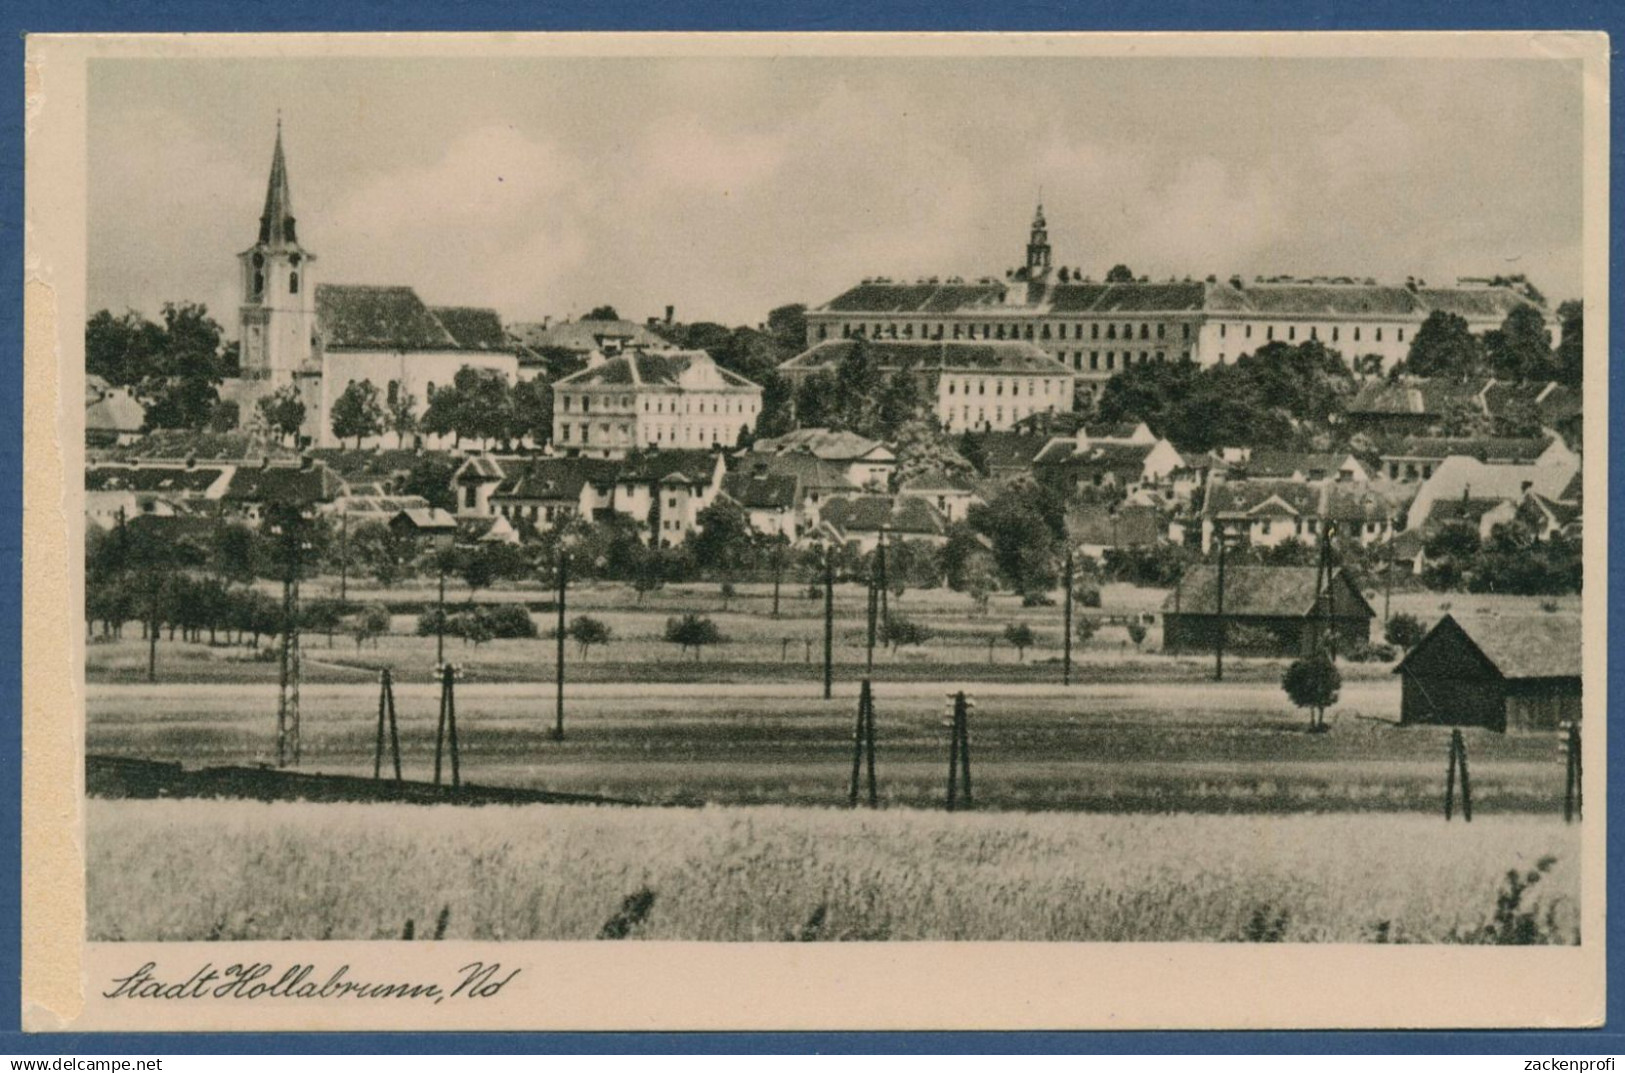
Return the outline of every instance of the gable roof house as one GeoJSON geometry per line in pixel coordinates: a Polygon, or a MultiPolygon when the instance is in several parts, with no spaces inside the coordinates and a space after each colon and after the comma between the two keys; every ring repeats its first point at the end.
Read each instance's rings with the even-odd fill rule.
{"type": "Polygon", "coordinates": [[[857,487],[873,486],[884,491],[897,466],[896,454],[884,443],[847,431],[838,431],[815,427],[795,430],[783,436],[759,440],[751,448],[752,454],[780,454],[799,452],[845,467],[847,478],[857,487]]]}
{"type": "Polygon", "coordinates": [[[950,523],[965,521],[972,506],[985,502],[976,485],[969,477],[961,473],[938,470],[916,475],[903,482],[897,491],[903,495],[920,497],[934,504],[950,523]]]}
{"type": "Polygon", "coordinates": [[[1374,612],[1343,568],[1335,568],[1326,593],[1317,593],[1318,567],[1230,566],[1225,570],[1222,603],[1217,567],[1198,565],[1189,568],[1163,603],[1163,651],[1184,654],[1213,651],[1224,628],[1227,649],[1243,654],[1297,657],[1312,654],[1322,629],[1330,631],[1338,647],[1368,643],[1374,612]],[[1245,632],[1234,630],[1234,626],[1250,627],[1245,632]]]}
{"type": "Polygon", "coordinates": [[[1580,469],[1578,461],[1559,461],[1548,464],[1489,464],[1470,457],[1457,455],[1445,459],[1421,485],[1408,511],[1408,530],[1426,530],[1438,505],[1464,500],[1490,500],[1520,503],[1528,493],[1533,492],[1554,500],[1560,499],[1580,469]]]}
{"type": "Polygon", "coordinates": [[[883,530],[890,544],[900,540],[920,541],[936,546],[946,543],[948,526],[947,518],[925,499],[917,496],[860,494],[833,498],[823,505],[820,526],[838,542],[855,548],[861,554],[872,552],[878,546],[883,530]]]}
{"type": "Polygon", "coordinates": [[[1075,505],[1067,510],[1065,521],[1069,541],[1078,551],[1098,559],[1109,549],[1153,546],[1163,541],[1167,526],[1162,512],[1153,507],[1134,505],[1112,506],[1096,503],[1075,505]]]}
{"type": "Polygon", "coordinates": [[[861,353],[873,369],[886,378],[903,371],[914,376],[946,432],[959,432],[967,429],[1008,430],[1024,419],[1042,413],[1062,414],[1072,412],[1074,372],[1029,342],[977,342],[871,341],[847,339],[823,341],[780,365],[779,372],[797,388],[810,377],[836,368],[852,354],[861,353]]]}
{"type": "Polygon", "coordinates": [[[1559,436],[1535,438],[1457,437],[1406,437],[1386,445],[1380,452],[1381,467],[1390,480],[1426,480],[1445,459],[1460,456],[1492,464],[1507,465],[1566,464],[1576,461],[1577,457],[1559,436]]]}
{"type": "Polygon", "coordinates": [[[614,355],[626,350],[675,350],[669,342],[642,324],[627,320],[565,320],[561,321],[523,322],[511,325],[511,333],[518,342],[534,351],[550,348],[565,350],[582,357],[596,351],[606,355],[614,355]]]}
{"type": "Polygon", "coordinates": [[[588,367],[554,382],[553,449],[574,455],[617,458],[633,451],[702,448],[721,449],[735,447],[744,433],[754,430],[761,411],[762,387],[717,364],[703,349],[659,352],[629,351],[613,358],[590,358],[588,367]]]}
{"type": "Polygon", "coordinates": [[[1393,670],[1402,677],[1401,724],[1476,726],[1502,732],[1510,728],[1549,730],[1582,717],[1582,634],[1578,615],[1551,613],[1535,615],[1483,615],[1459,618],[1447,613],[1393,670]]]}
{"type": "Polygon", "coordinates": [[[760,471],[728,473],[723,479],[722,493],[745,512],[750,525],[756,532],[771,536],[782,536],[793,541],[799,536],[803,523],[798,506],[802,499],[798,478],[791,474],[775,474],[760,471]]]}
{"type": "Polygon", "coordinates": [[[346,491],[344,482],[325,464],[308,459],[299,465],[274,465],[268,462],[256,467],[236,466],[220,498],[223,508],[246,521],[257,524],[264,519],[267,509],[276,504],[294,507],[307,516],[321,510],[346,491]]]}
{"type": "Polygon", "coordinates": [[[124,387],[113,388],[99,377],[87,378],[85,413],[85,442],[88,447],[103,447],[132,443],[141,436],[146,420],[145,407],[124,387]],[[101,382],[99,386],[92,386],[91,379],[101,382]]]}
{"type": "Polygon", "coordinates": [[[540,530],[556,526],[574,517],[603,521],[620,514],[638,524],[643,539],[669,545],[679,543],[697,529],[697,517],[721,492],[725,467],[722,455],[705,450],[671,450],[611,459],[568,457],[541,458],[513,467],[488,498],[493,512],[524,528],[522,522],[540,530]]]}

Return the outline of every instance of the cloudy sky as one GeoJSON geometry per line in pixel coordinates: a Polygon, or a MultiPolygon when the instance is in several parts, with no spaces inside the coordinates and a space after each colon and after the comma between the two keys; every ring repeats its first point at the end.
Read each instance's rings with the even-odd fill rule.
{"type": "Polygon", "coordinates": [[[926,58],[530,59],[100,60],[91,66],[89,127],[89,307],[157,311],[165,300],[203,300],[235,335],[235,254],[254,241],[280,109],[300,237],[318,256],[319,281],[411,285],[430,303],[495,306],[508,321],[575,315],[605,301],[638,319],[675,304],[680,319],[756,323],[783,302],[822,303],[864,276],[994,275],[1019,262],[1040,187],[1058,261],[1100,276],[1117,261],[1153,277],[1293,273],[1452,280],[1456,275],[1525,272],[1555,300],[1580,293],[1580,79],[1578,65],[1555,61],[926,58]]]}

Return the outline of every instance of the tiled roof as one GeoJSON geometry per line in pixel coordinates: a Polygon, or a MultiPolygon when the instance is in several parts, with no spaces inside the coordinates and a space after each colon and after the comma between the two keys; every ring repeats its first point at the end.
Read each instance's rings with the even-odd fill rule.
{"type": "Polygon", "coordinates": [[[1144,506],[1123,506],[1114,511],[1101,504],[1087,504],[1070,509],[1066,516],[1067,531],[1072,543],[1108,546],[1143,546],[1156,544],[1161,538],[1164,529],[1161,514],[1153,508],[1144,506]]]}
{"type": "Polygon", "coordinates": [[[1323,492],[1319,510],[1320,516],[1342,522],[1381,522],[1393,519],[1403,512],[1408,504],[1409,495],[1390,488],[1383,488],[1368,484],[1330,481],[1322,486],[1323,492]]]}
{"type": "Polygon", "coordinates": [[[417,464],[433,453],[404,449],[358,450],[341,448],[314,448],[306,452],[314,459],[322,463],[353,485],[378,481],[386,481],[407,473],[417,464]]]}
{"type": "Polygon", "coordinates": [[[1527,298],[1509,287],[1471,287],[1435,288],[1421,287],[1417,292],[1419,299],[1429,311],[1439,311],[1456,314],[1468,319],[1492,318],[1500,321],[1518,307],[1533,304],[1527,298]]]}
{"type": "Polygon", "coordinates": [[[1575,469],[1564,465],[1517,465],[1484,463],[1467,456],[1453,456],[1440,463],[1418,492],[1418,498],[1427,497],[1435,504],[1462,497],[1464,492],[1469,496],[1518,500],[1529,490],[1556,497],[1571,481],[1575,469]]]}
{"type": "Polygon", "coordinates": [[[160,429],[149,433],[136,441],[108,452],[108,458],[119,461],[178,461],[241,462],[266,458],[291,460],[297,457],[297,451],[249,432],[215,433],[175,429],[160,429]]]}
{"type": "Polygon", "coordinates": [[[1583,508],[1579,503],[1558,501],[1537,493],[1530,493],[1528,498],[1534,501],[1547,512],[1558,526],[1565,527],[1580,520],[1583,516],[1583,508]]]}
{"type": "MultiPolygon", "coordinates": [[[[920,372],[964,372],[1072,376],[1070,369],[1031,343],[1018,341],[975,341],[939,342],[878,340],[866,343],[873,367],[888,373],[906,366],[920,372]]],[[[792,373],[810,372],[838,365],[857,344],[851,340],[827,340],[780,365],[781,372],[792,373]]]]}
{"type": "MultiPolygon", "coordinates": [[[[1225,574],[1224,611],[1227,616],[1306,616],[1315,610],[1318,567],[1227,566],[1225,574]]],[[[1162,610],[1169,613],[1217,614],[1218,572],[1216,566],[1196,565],[1187,570],[1178,586],[1164,601],[1162,610]]],[[[1340,568],[1335,575],[1341,580],[1344,574],[1340,568]]],[[[1365,613],[1371,615],[1371,609],[1366,606],[1365,613]]]]}
{"type": "Polygon", "coordinates": [[[857,495],[832,498],[821,507],[821,521],[845,532],[877,532],[883,527],[900,535],[943,535],[947,529],[946,519],[924,498],[916,496],[857,495]]]}
{"type": "Polygon", "coordinates": [[[145,467],[138,468],[121,466],[92,466],[85,469],[85,490],[93,491],[161,492],[183,494],[200,494],[208,490],[222,475],[224,470],[217,468],[145,467]]]}
{"type": "Polygon", "coordinates": [[[1349,455],[1332,453],[1318,454],[1268,450],[1253,450],[1246,462],[1236,465],[1235,470],[1250,478],[1275,478],[1288,477],[1300,472],[1310,479],[1319,479],[1315,476],[1334,477],[1340,472],[1340,468],[1348,459],[1349,455]]]}
{"type": "Polygon", "coordinates": [[[502,465],[496,458],[485,455],[474,455],[467,458],[455,473],[455,480],[460,483],[467,482],[481,483],[491,480],[499,480],[506,474],[502,465]]]}
{"type": "Polygon", "coordinates": [[[331,505],[331,514],[375,514],[392,516],[402,511],[427,508],[431,505],[424,497],[414,495],[400,496],[353,494],[337,498],[331,505]]]}
{"type": "Polygon", "coordinates": [[[1035,468],[1062,469],[1072,474],[1112,473],[1123,479],[1133,480],[1143,476],[1146,459],[1154,448],[1155,444],[1091,443],[1079,449],[1075,440],[1054,440],[1034,461],[1035,468]]]}
{"type": "Polygon", "coordinates": [[[318,463],[308,467],[283,466],[253,467],[238,467],[231,477],[222,498],[228,501],[265,503],[276,502],[297,505],[311,505],[330,501],[343,492],[343,481],[325,465],[318,463]]]}
{"type": "Polygon", "coordinates": [[[744,472],[787,476],[797,478],[804,490],[822,491],[851,489],[855,487],[846,474],[845,467],[801,452],[795,452],[773,455],[760,455],[753,452],[743,456],[744,472]]]}
{"type": "Polygon", "coordinates": [[[488,308],[436,306],[429,310],[452,337],[459,349],[506,352],[514,349],[497,312],[488,308]]]}
{"type": "Polygon", "coordinates": [[[850,289],[821,307],[824,311],[860,313],[949,313],[970,307],[984,307],[999,303],[1005,288],[998,283],[945,284],[864,283],[850,289]]]}
{"type": "Polygon", "coordinates": [[[752,447],[753,452],[774,454],[795,451],[809,453],[821,459],[840,461],[861,459],[886,447],[882,442],[848,431],[823,428],[802,428],[778,437],[759,440],[752,447]]]}
{"type": "Polygon", "coordinates": [[[404,520],[414,528],[421,531],[455,531],[458,525],[456,518],[442,508],[429,507],[402,510],[396,514],[394,521],[404,520]]]}
{"type": "Polygon", "coordinates": [[[1581,625],[1578,615],[1553,613],[1535,615],[1485,615],[1459,618],[1446,614],[1394,670],[1399,674],[1416,655],[1433,644],[1448,643],[1450,637],[1464,637],[1491,662],[1505,679],[1523,679],[1580,677],[1581,672],[1581,625]]]}
{"type": "Polygon", "coordinates": [[[643,325],[632,321],[568,320],[552,324],[530,323],[516,323],[510,326],[513,336],[526,346],[533,348],[556,347],[583,353],[602,348],[605,342],[621,342],[630,348],[669,348],[668,342],[643,325]]]}
{"type": "Polygon", "coordinates": [[[746,509],[768,510],[779,509],[793,509],[797,503],[798,482],[794,476],[769,474],[732,473],[724,477],[723,492],[746,509]]]}
{"type": "Polygon", "coordinates": [[[1001,470],[1030,469],[1035,458],[1051,441],[1050,437],[1012,432],[976,432],[973,437],[980,447],[988,472],[993,473],[1001,470]]]}
{"type": "Polygon", "coordinates": [[[680,386],[683,374],[696,365],[712,365],[729,388],[743,390],[759,390],[758,386],[738,374],[715,364],[705,351],[669,351],[656,353],[639,351],[613,357],[563,378],[557,382],[560,386],[627,385],[638,383],[644,387],[675,388],[680,386]]]}
{"type": "Polygon", "coordinates": [[[1444,378],[1404,377],[1394,381],[1375,379],[1364,382],[1346,408],[1350,414],[1384,415],[1438,415],[1457,405],[1472,405],[1486,386],[1486,380],[1458,381],[1444,378]]]}
{"type": "Polygon", "coordinates": [[[921,473],[904,482],[899,490],[906,494],[921,494],[946,491],[975,493],[976,486],[971,479],[962,473],[938,470],[927,473],[921,473]]]}
{"type": "Polygon", "coordinates": [[[1454,522],[1466,522],[1476,527],[1487,512],[1511,503],[1511,499],[1488,497],[1468,497],[1442,500],[1435,503],[1427,518],[1427,528],[1431,531],[1442,525],[1454,522]]]}
{"type": "Polygon", "coordinates": [[[674,480],[696,484],[708,484],[716,472],[720,455],[700,449],[677,449],[651,452],[622,459],[568,458],[544,458],[508,467],[508,475],[491,495],[497,499],[578,499],[584,485],[608,486],[618,483],[668,483],[674,480]]]}
{"type": "Polygon", "coordinates": [[[1440,437],[1407,437],[1381,452],[1384,458],[1419,459],[1437,461],[1456,456],[1468,457],[1491,463],[1531,463],[1540,457],[1550,445],[1550,440],[1545,438],[1440,437]]]}
{"type": "Polygon", "coordinates": [[[1322,486],[1295,481],[1274,479],[1216,480],[1209,482],[1203,508],[1204,515],[1247,516],[1265,510],[1278,511],[1278,507],[1264,507],[1273,500],[1278,500],[1299,517],[1319,516],[1322,486]]]}
{"type": "Polygon", "coordinates": [[[118,432],[140,432],[146,420],[145,408],[125,390],[110,390],[85,406],[85,427],[87,431],[118,432]]]}
{"type": "Polygon", "coordinates": [[[318,328],[325,348],[331,350],[375,350],[396,351],[459,350],[459,343],[410,287],[318,284],[314,293],[318,328]]]}

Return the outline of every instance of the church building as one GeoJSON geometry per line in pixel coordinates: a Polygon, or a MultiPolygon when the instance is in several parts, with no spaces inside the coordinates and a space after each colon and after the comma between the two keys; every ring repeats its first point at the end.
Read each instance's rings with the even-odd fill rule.
{"type": "MultiPolygon", "coordinates": [[[[302,435],[319,447],[340,446],[329,419],[333,404],[351,383],[371,382],[386,409],[408,395],[420,420],[437,388],[449,384],[464,366],[493,370],[511,381],[518,376],[517,345],[510,341],[495,310],[480,308],[427,306],[411,287],[317,283],[315,268],[317,258],[298,238],[279,120],[265,202],[256,242],[238,255],[242,298],[239,315],[240,379],[222,384],[221,397],[238,402],[241,423],[253,423],[258,399],[290,385],[298,391],[307,411],[302,435]]],[[[395,443],[389,431],[362,444],[395,443]]],[[[439,437],[418,436],[425,446],[440,446],[439,437]]]]}

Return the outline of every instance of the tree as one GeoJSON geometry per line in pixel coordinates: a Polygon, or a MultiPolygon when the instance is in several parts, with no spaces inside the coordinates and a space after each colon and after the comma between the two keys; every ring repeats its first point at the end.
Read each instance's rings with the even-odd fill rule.
{"type": "Polygon", "coordinates": [[[513,389],[503,374],[497,370],[464,365],[455,375],[453,385],[457,402],[452,425],[459,442],[463,439],[476,439],[486,443],[492,440],[507,442],[514,437],[513,389]]]}
{"type": "Polygon", "coordinates": [[[1053,588],[1056,582],[1056,552],[1057,540],[1055,528],[1040,511],[1053,496],[1047,496],[1043,490],[1030,487],[1010,487],[998,494],[990,503],[973,505],[968,516],[969,525],[990,538],[994,563],[1000,575],[1013,590],[1024,594],[1053,588]]]}
{"type": "Polygon", "coordinates": [[[1384,637],[1387,642],[1407,651],[1420,642],[1427,632],[1425,626],[1416,616],[1402,612],[1391,616],[1384,629],[1384,637]]]}
{"type": "Polygon", "coordinates": [[[452,480],[457,467],[453,460],[442,454],[427,453],[415,460],[399,486],[400,494],[421,496],[432,506],[454,513],[458,507],[452,480]]]}
{"type": "Polygon", "coordinates": [[[218,387],[225,374],[221,353],[221,326],[208,315],[207,307],[196,303],[166,303],[163,308],[163,325],[150,332],[142,322],[135,326],[136,346],[147,360],[142,368],[127,364],[123,374],[139,376],[131,383],[147,407],[147,427],[201,429],[207,425],[219,399],[218,387]],[[156,343],[156,350],[144,351],[146,343],[156,343]]]}
{"type": "Polygon", "coordinates": [[[1077,639],[1080,643],[1085,645],[1091,640],[1098,630],[1098,621],[1090,616],[1081,616],[1076,618],[1074,626],[1074,631],[1077,639]]]}
{"type": "Polygon", "coordinates": [[[962,590],[969,595],[979,613],[987,614],[990,598],[996,587],[996,576],[989,558],[984,555],[978,555],[969,560],[965,569],[962,590]]]}
{"type": "Polygon", "coordinates": [[[613,631],[605,622],[590,616],[582,615],[573,619],[567,630],[567,636],[577,644],[580,656],[584,659],[588,656],[591,647],[597,645],[605,645],[613,639],[613,631]]]}
{"type": "Polygon", "coordinates": [[[285,438],[296,441],[306,419],[307,409],[297,388],[291,383],[259,399],[256,405],[259,414],[268,429],[275,433],[279,441],[285,438]]]}
{"type": "Polygon", "coordinates": [[[1500,328],[1486,333],[1484,344],[1491,370],[1499,378],[1517,380],[1547,379],[1555,372],[1549,332],[1539,309],[1532,305],[1519,305],[1508,314],[1500,328]]]}
{"type": "Polygon", "coordinates": [[[929,400],[923,390],[910,364],[894,371],[886,381],[877,403],[875,427],[871,431],[881,439],[889,441],[907,424],[916,420],[929,406],[929,400]]]}
{"type": "Polygon", "coordinates": [[[730,573],[743,569],[754,546],[754,534],[745,511],[732,501],[719,498],[699,513],[695,520],[699,530],[689,541],[696,560],[720,573],[730,573]]]}
{"type": "Polygon", "coordinates": [[[881,632],[881,641],[890,648],[895,656],[898,648],[906,646],[922,646],[933,637],[932,630],[897,613],[888,617],[881,632]]]}
{"type": "Polygon", "coordinates": [[[769,312],[766,323],[768,331],[775,343],[789,356],[793,356],[805,347],[807,338],[806,305],[799,303],[778,306],[769,312]]]}
{"type": "Polygon", "coordinates": [[[1311,711],[1310,730],[1324,730],[1324,710],[1337,701],[1341,685],[1341,675],[1332,660],[1323,654],[1299,659],[1290,664],[1282,676],[1283,688],[1294,705],[1311,711]]]}
{"type": "Polygon", "coordinates": [[[359,652],[365,642],[372,641],[376,647],[376,639],[387,634],[392,620],[388,608],[380,603],[372,603],[363,607],[356,615],[352,624],[351,633],[359,652]]]}
{"type": "Polygon", "coordinates": [[[527,438],[537,447],[550,443],[554,418],[554,402],[552,386],[540,376],[519,380],[512,389],[512,432],[515,438],[527,438]]]}
{"type": "Polygon", "coordinates": [[[1032,628],[1024,623],[1013,623],[1006,626],[1003,634],[1004,640],[1018,650],[1018,660],[1024,661],[1025,650],[1034,644],[1036,639],[1032,628]]]}
{"type": "Polygon", "coordinates": [[[611,305],[605,304],[594,308],[580,318],[584,321],[616,321],[621,319],[616,309],[611,305]]]}
{"type": "Polygon", "coordinates": [[[241,424],[241,406],[236,400],[219,400],[211,411],[207,426],[208,430],[213,433],[225,433],[237,429],[241,424]]]}
{"type": "Polygon", "coordinates": [[[1559,381],[1573,387],[1580,387],[1583,381],[1584,361],[1584,316],[1583,301],[1571,300],[1561,303],[1557,310],[1557,317],[1560,327],[1560,341],[1554,354],[1554,376],[1559,381]]]}
{"type": "Polygon", "coordinates": [[[341,440],[355,437],[357,450],[363,438],[380,435],[383,430],[384,414],[377,389],[369,380],[351,381],[333,404],[331,410],[331,427],[335,436],[341,440]]]}
{"type": "Polygon", "coordinates": [[[397,434],[397,447],[404,447],[406,437],[416,434],[419,424],[417,413],[417,399],[403,384],[398,386],[393,400],[386,402],[384,419],[388,430],[397,434]]]}
{"type": "Polygon", "coordinates": [[[722,611],[726,613],[732,600],[737,597],[737,589],[732,581],[724,581],[720,587],[719,593],[722,599],[722,611]]]}
{"type": "Polygon", "coordinates": [[[356,526],[349,534],[347,542],[349,554],[382,586],[390,587],[409,574],[416,548],[410,538],[400,536],[381,521],[367,521],[356,526]]]}
{"type": "Polygon", "coordinates": [[[131,309],[117,318],[104,308],[87,321],[85,337],[85,371],[87,375],[100,376],[113,386],[136,386],[158,371],[167,342],[163,329],[131,309]]]}
{"type": "Polygon", "coordinates": [[[691,648],[695,651],[695,659],[699,660],[703,646],[725,643],[726,639],[710,617],[688,613],[679,618],[668,618],[663,638],[669,643],[679,644],[682,653],[691,648]]]}
{"type": "Polygon", "coordinates": [[[1134,273],[1127,265],[1119,263],[1115,265],[1106,273],[1105,282],[1110,283],[1132,283],[1135,279],[1134,273]]]}
{"type": "Polygon", "coordinates": [[[1147,634],[1147,628],[1142,622],[1132,621],[1127,625],[1126,630],[1128,638],[1135,646],[1137,650],[1146,638],[1147,634]]]}
{"type": "Polygon", "coordinates": [[[257,533],[246,526],[235,523],[225,523],[216,528],[213,533],[211,558],[214,571],[224,581],[245,584],[252,582],[259,573],[259,538],[257,533]]]}
{"type": "Polygon", "coordinates": [[[424,432],[437,437],[454,436],[454,445],[461,445],[461,423],[464,399],[454,384],[446,384],[429,393],[426,411],[420,420],[420,427],[424,432]]]}
{"type": "Polygon", "coordinates": [[[1470,332],[1467,320],[1457,314],[1436,310],[1429,314],[1415,333],[1405,361],[1405,371],[1411,375],[1426,377],[1445,377],[1461,380],[1480,375],[1485,357],[1482,342],[1470,332]]]}

